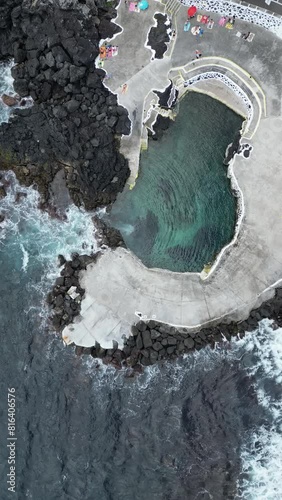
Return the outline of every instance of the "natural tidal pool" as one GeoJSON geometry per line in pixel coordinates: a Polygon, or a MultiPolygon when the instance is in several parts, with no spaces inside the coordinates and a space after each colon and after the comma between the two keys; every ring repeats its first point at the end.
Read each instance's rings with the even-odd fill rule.
{"type": "Polygon", "coordinates": [[[181,272],[200,272],[207,263],[213,260],[221,249],[230,242],[233,236],[236,222],[236,199],[232,193],[230,181],[227,177],[227,168],[223,163],[227,146],[233,141],[242,124],[242,118],[224,105],[208,96],[194,92],[190,92],[181,100],[178,115],[158,141],[150,140],[148,150],[141,153],[139,175],[133,190],[125,190],[118,198],[111,211],[110,220],[111,224],[120,230],[128,248],[134,252],[146,266],[166,269],[181,272]]]}

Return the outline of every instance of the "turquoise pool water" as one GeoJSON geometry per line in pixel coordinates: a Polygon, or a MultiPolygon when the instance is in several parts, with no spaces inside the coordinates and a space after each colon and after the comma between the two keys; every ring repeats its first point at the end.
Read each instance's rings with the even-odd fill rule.
{"type": "Polygon", "coordinates": [[[189,271],[200,272],[205,264],[213,260],[217,254],[233,237],[236,219],[236,200],[231,192],[230,181],[227,177],[227,167],[223,165],[226,148],[233,140],[242,123],[241,117],[219,102],[203,94],[190,92],[181,100],[179,112],[175,120],[159,141],[150,140],[148,150],[141,154],[139,176],[133,190],[125,190],[118,198],[111,211],[110,220],[111,224],[120,230],[128,247],[139,257],[146,266],[162,268],[180,272],[189,271]]]}

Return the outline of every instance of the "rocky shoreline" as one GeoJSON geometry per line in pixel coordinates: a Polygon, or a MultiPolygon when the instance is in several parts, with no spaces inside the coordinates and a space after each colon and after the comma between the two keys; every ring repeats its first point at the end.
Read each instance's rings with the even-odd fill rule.
{"type": "Polygon", "coordinates": [[[73,254],[71,260],[67,261],[62,254],[58,256],[59,267],[62,267],[60,275],[56,280],[52,289],[47,296],[47,303],[51,309],[52,314],[50,318],[53,328],[61,333],[64,327],[73,322],[74,318],[80,313],[81,307],[81,302],[86,291],[80,286],[79,279],[79,275],[80,271],[85,270],[88,264],[95,263],[101,254],[101,251],[106,248],[126,247],[123,239],[120,233],[117,229],[107,226],[105,222],[96,215],[92,217],[95,228],[95,234],[99,250],[91,255],[80,255],[76,253],[73,254]]]}
{"type": "MultiPolygon", "coordinates": [[[[15,90],[20,98],[33,97],[34,106],[24,109],[16,109],[9,122],[0,126],[0,170],[12,169],[21,183],[27,185],[35,184],[42,197],[42,209],[48,206],[51,185],[58,173],[63,172],[63,178],[73,201],[78,205],[82,204],[89,210],[98,206],[111,204],[124,186],[129,173],[128,163],[119,152],[119,137],[130,132],[130,123],[126,109],[118,105],[116,96],[103,86],[104,70],[96,69],[94,62],[99,50],[99,40],[113,34],[118,27],[110,20],[116,16],[114,7],[107,7],[105,2],[94,3],[89,0],[58,0],[50,4],[44,0],[32,1],[7,0],[4,6],[0,6],[0,60],[14,59],[13,77],[15,90]]],[[[125,339],[123,348],[104,349],[98,344],[90,348],[75,346],[76,355],[88,354],[118,368],[127,367],[134,373],[141,371],[142,367],[166,360],[171,360],[209,345],[213,347],[219,342],[244,335],[246,331],[255,329],[262,318],[273,318],[277,326],[282,326],[282,288],[277,288],[274,298],[251,312],[248,319],[239,323],[221,324],[192,332],[184,328],[180,329],[151,320],[147,322],[141,321],[131,327],[131,335],[125,339]]],[[[93,255],[73,255],[70,262],[60,256],[61,271],[52,291],[48,294],[47,302],[52,310],[52,326],[60,332],[79,315],[85,291],[79,284],[79,274],[88,264],[96,261],[104,247],[125,246],[121,235],[95,216],[94,221],[101,250],[93,255]]],[[[170,119],[159,115],[155,127],[154,140],[169,126],[170,119]]],[[[226,162],[228,164],[240,146],[238,136],[228,151],[226,162]]]]}
{"type": "MultiPolygon", "coordinates": [[[[239,339],[244,337],[246,332],[255,330],[262,319],[268,318],[274,320],[274,328],[282,327],[282,287],[275,289],[275,296],[250,313],[249,317],[245,320],[240,322],[220,323],[214,326],[205,327],[193,331],[187,328],[179,328],[153,320],[146,321],[142,320],[131,326],[131,332],[124,332],[124,344],[121,348],[115,341],[111,349],[105,349],[96,342],[95,346],[87,347],[75,346],[75,354],[80,355],[90,355],[94,358],[101,359],[104,364],[110,364],[117,368],[128,368],[130,373],[141,372],[143,368],[160,362],[172,361],[183,355],[192,353],[208,346],[213,349],[218,343],[229,341],[233,338],[239,339]]],[[[66,325],[70,324],[80,312],[81,306],[85,291],[79,284],[79,275],[81,270],[85,270],[87,265],[97,261],[102,252],[100,251],[90,256],[74,254],[70,261],[66,261],[63,256],[59,256],[59,265],[63,266],[52,290],[48,295],[47,302],[51,308],[52,312],[51,322],[54,329],[61,333],[66,325]]],[[[100,238],[101,248],[107,243],[123,245],[123,240],[119,237],[119,233],[113,230],[113,234],[106,239],[100,238]]],[[[106,234],[103,227],[102,235],[106,234]]],[[[110,227],[108,231],[112,231],[110,227]]]]}
{"type": "MultiPolygon", "coordinates": [[[[121,349],[114,341],[112,349],[105,349],[97,343],[92,347],[75,346],[75,354],[80,355],[90,355],[94,358],[101,359],[104,364],[110,364],[117,368],[130,368],[130,373],[141,372],[143,367],[170,360],[174,360],[181,356],[197,351],[209,345],[212,349],[219,343],[229,341],[233,338],[239,339],[244,337],[246,332],[255,330],[262,319],[267,318],[274,320],[274,328],[282,327],[282,287],[276,289],[274,298],[266,301],[258,308],[252,311],[246,320],[239,322],[223,323],[193,331],[187,328],[179,328],[153,320],[145,321],[140,320],[137,324],[131,326],[131,332],[125,332],[124,343],[121,349]]],[[[53,310],[52,323],[54,328],[59,332],[79,314],[85,290],[79,286],[79,274],[89,263],[96,262],[101,252],[95,254],[91,256],[74,254],[71,261],[66,262],[60,255],[60,263],[64,265],[52,291],[49,293],[47,301],[53,310]]]]}
{"type": "MultiPolygon", "coordinates": [[[[257,327],[259,321],[265,317],[274,318],[278,326],[282,326],[282,313],[280,317],[280,306],[282,312],[282,288],[276,291],[276,295],[274,299],[265,303],[259,308],[251,312],[248,319],[239,323],[231,322],[230,324],[222,323],[213,327],[203,328],[198,331],[191,331],[186,328],[178,328],[152,320],[147,322],[141,321],[131,327],[131,332],[125,332],[123,348],[119,348],[117,344],[111,349],[105,349],[97,343],[94,347],[87,348],[76,345],[75,350],[77,355],[90,355],[95,358],[101,359],[104,364],[111,364],[117,368],[127,367],[134,372],[142,371],[143,367],[167,360],[173,360],[182,355],[193,352],[209,345],[212,349],[218,342],[230,341],[232,337],[240,338],[245,335],[245,331],[252,330],[257,327]]],[[[79,313],[84,294],[84,290],[79,287],[79,272],[86,268],[87,263],[94,262],[99,258],[100,252],[90,257],[75,255],[72,261],[66,262],[61,274],[48,298],[48,302],[53,310],[53,325],[57,331],[62,332],[63,328],[72,321],[79,313]],[[69,298],[72,294],[78,294],[75,298],[69,298]]],[[[96,216],[92,219],[97,230],[97,238],[100,248],[106,247],[115,248],[125,245],[121,235],[118,231],[107,226],[103,220],[96,216]]],[[[150,139],[158,140],[171,124],[171,118],[159,114],[154,125],[154,134],[150,134],[150,139]]],[[[240,132],[238,132],[233,142],[227,149],[224,165],[228,165],[240,147],[240,132]]],[[[168,110],[168,100],[172,90],[172,84],[163,92],[157,92],[160,106],[168,110]]]]}
{"type": "Polygon", "coordinates": [[[26,109],[15,109],[8,123],[3,123],[0,128],[0,169],[14,171],[20,183],[27,185],[36,185],[42,197],[42,207],[47,206],[50,195],[50,186],[55,176],[60,170],[64,171],[66,184],[73,202],[90,210],[113,202],[118,192],[122,191],[129,173],[128,162],[119,152],[119,142],[121,135],[130,133],[130,125],[127,110],[118,104],[117,99],[102,83],[106,72],[95,68],[95,59],[99,52],[99,40],[107,36],[111,37],[119,28],[110,20],[116,16],[115,6],[108,6],[105,0],[100,2],[72,0],[58,0],[54,2],[23,0],[10,0],[0,8],[0,38],[3,42],[0,47],[0,59],[4,61],[13,58],[15,65],[12,70],[15,91],[21,98],[32,97],[34,105],[26,109]]]}
{"type": "Polygon", "coordinates": [[[59,276],[56,280],[53,289],[47,294],[47,303],[52,310],[51,321],[53,328],[57,331],[61,331],[67,325],[72,322],[75,316],[79,315],[81,307],[81,302],[85,293],[84,289],[80,287],[79,280],[79,272],[84,269],[86,269],[87,264],[95,262],[99,255],[98,251],[97,253],[90,255],[85,255],[73,254],[72,259],[68,262],[61,254],[58,257],[59,266],[63,266],[59,276]]]}

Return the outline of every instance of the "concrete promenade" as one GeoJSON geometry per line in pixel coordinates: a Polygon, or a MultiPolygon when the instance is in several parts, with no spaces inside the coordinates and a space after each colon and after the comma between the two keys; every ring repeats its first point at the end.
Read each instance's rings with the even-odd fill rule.
{"type": "MultiPolygon", "coordinates": [[[[113,90],[118,91],[119,101],[128,108],[133,121],[131,137],[123,141],[123,150],[129,157],[133,181],[138,169],[139,151],[145,99],[151,89],[160,90],[167,86],[169,71],[184,66],[194,58],[196,48],[200,48],[204,56],[211,58],[221,57],[231,61],[242,68],[247,75],[261,86],[262,92],[256,91],[263,109],[263,95],[265,95],[266,109],[260,115],[253,136],[246,141],[254,147],[249,160],[237,155],[232,166],[236,178],[243,194],[244,214],[237,241],[224,252],[215,270],[204,281],[198,273],[174,273],[162,270],[147,269],[131,252],[123,249],[105,251],[96,264],[90,265],[82,275],[82,285],[86,290],[86,296],[82,303],[82,311],[76,322],[65,329],[63,335],[66,342],[74,342],[78,345],[91,346],[97,341],[105,348],[112,347],[112,339],[122,344],[122,335],[128,335],[132,324],[141,316],[145,319],[155,319],[175,325],[196,328],[201,324],[214,323],[223,318],[240,320],[246,317],[251,309],[273,294],[272,286],[282,278],[282,142],[281,91],[282,57],[282,41],[267,30],[236,20],[236,29],[229,31],[217,26],[219,16],[213,15],[215,26],[209,33],[206,29],[202,39],[197,40],[191,34],[182,32],[187,8],[181,7],[174,22],[177,36],[172,54],[160,61],[150,60],[151,52],[144,47],[145,30],[141,31],[144,39],[140,40],[127,18],[130,14],[122,3],[119,16],[124,30],[114,41],[120,46],[130,30],[132,44],[142,48],[138,57],[132,59],[126,72],[127,94],[121,94],[119,88],[125,81],[121,70],[105,83],[113,90]],[[245,32],[251,30],[255,35],[253,42],[249,43],[235,36],[237,31],[245,32]],[[147,51],[143,69],[139,56],[143,58],[143,51],[147,51]]],[[[160,10],[160,4],[154,3],[151,7],[151,24],[154,10],[160,10]]],[[[113,64],[125,64],[124,60],[117,61],[120,53],[113,64]]]]}

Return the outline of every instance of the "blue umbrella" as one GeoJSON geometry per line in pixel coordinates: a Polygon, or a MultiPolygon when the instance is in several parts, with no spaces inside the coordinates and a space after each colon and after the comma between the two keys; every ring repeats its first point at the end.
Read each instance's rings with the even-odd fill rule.
{"type": "Polygon", "coordinates": [[[138,4],[139,9],[142,10],[146,10],[149,6],[148,2],[146,1],[148,0],[141,0],[138,4]]]}

